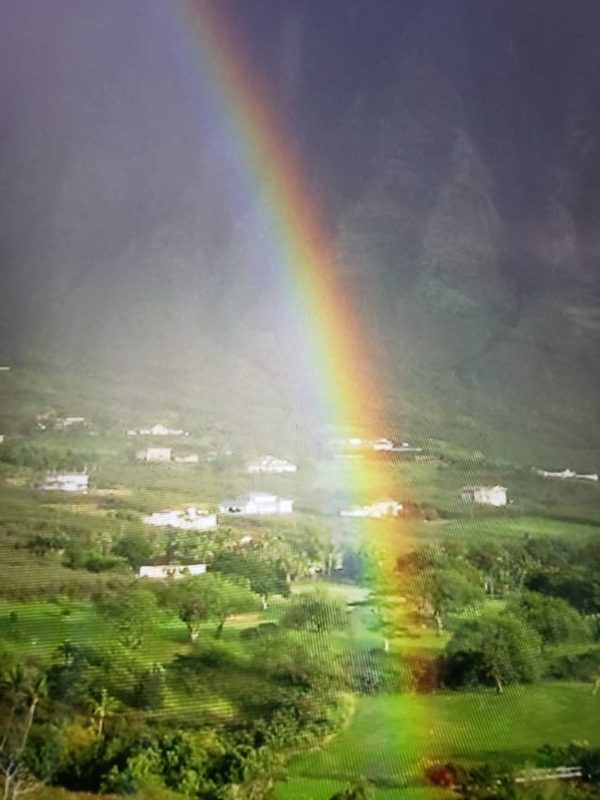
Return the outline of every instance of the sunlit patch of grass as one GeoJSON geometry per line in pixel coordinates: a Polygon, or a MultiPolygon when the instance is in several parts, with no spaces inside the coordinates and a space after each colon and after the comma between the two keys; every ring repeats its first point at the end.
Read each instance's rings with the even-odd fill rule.
{"type": "Polygon", "coordinates": [[[600,746],[600,696],[591,696],[591,685],[567,682],[508,687],[500,697],[493,690],[483,689],[473,692],[444,692],[434,695],[385,695],[360,699],[352,724],[324,749],[298,758],[290,766],[290,778],[353,780],[363,775],[377,782],[387,781],[402,784],[408,779],[419,778],[426,760],[507,760],[523,765],[533,757],[536,749],[547,743],[563,745],[575,740],[587,740],[591,745],[600,746]]]}

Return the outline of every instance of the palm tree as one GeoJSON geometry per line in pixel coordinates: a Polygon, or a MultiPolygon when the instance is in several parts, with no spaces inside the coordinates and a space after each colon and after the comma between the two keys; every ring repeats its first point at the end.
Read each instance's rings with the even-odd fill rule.
{"type": "Polygon", "coordinates": [[[104,687],[101,692],[100,702],[96,704],[92,713],[92,719],[96,720],[97,730],[98,736],[103,737],[104,727],[106,717],[112,715],[118,706],[118,702],[108,694],[107,690],[104,687]]]}
{"type": "Polygon", "coordinates": [[[12,696],[12,710],[0,750],[4,783],[4,800],[14,800],[18,794],[31,790],[40,784],[37,778],[30,773],[23,761],[23,757],[39,702],[46,692],[45,676],[35,673],[27,676],[19,665],[9,675],[7,683],[12,696]],[[24,700],[26,704],[26,711],[21,730],[16,730],[15,717],[18,706],[24,700]]]}
{"type": "Polygon", "coordinates": [[[22,700],[25,689],[25,674],[21,664],[17,664],[7,675],[2,681],[0,685],[1,694],[9,699],[10,709],[6,723],[4,735],[0,744],[0,754],[3,754],[10,734],[12,729],[15,715],[20,700],[22,700]]]}

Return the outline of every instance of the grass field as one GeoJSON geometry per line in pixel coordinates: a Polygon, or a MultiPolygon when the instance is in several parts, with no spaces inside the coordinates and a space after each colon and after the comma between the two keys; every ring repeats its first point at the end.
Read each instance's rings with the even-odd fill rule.
{"type": "Polygon", "coordinates": [[[378,799],[417,796],[409,784],[419,780],[424,766],[430,761],[459,760],[499,760],[522,765],[533,759],[536,750],[546,743],[567,744],[572,741],[586,741],[593,745],[600,745],[600,696],[593,696],[588,684],[544,683],[544,685],[509,687],[501,697],[492,690],[482,690],[472,693],[444,693],[436,695],[394,695],[360,699],[352,724],[333,741],[322,749],[300,757],[290,764],[288,783],[281,786],[278,795],[283,800],[327,797],[333,781],[348,781],[364,775],[379,786],[378,799]]]}
{"type": "Polygon", "coordinates": [[[519,516],[515,514],[511,514],[509,509],[505,516],[451,522],[441,528],[441,536],[452,536],[464,542],[475,544],[483,542],[496,542],[500,539],[523,538],[527,537],[534,538],[548,537],[553,538],[563,537],[573,540],[583,541],[592,537],[598,537],[598,530],[597,526],[565,521],[553,520],[535,516],[519,516]]]}

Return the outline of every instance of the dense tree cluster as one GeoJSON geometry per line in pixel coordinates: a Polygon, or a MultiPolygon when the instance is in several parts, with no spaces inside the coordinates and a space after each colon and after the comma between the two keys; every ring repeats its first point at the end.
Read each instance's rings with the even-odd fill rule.
{"type": "Polygon", "coordinates": [[[0,462],[17,467],[26,467],[39,472],[46,470],[83,470],[86,464],[95,462],[97,456],[92,452],[74,452],[71,448],[63,446],[40,446],[26,440],[17,439],[5,442],[0,444],[0,462]]]}
{"type": "Polygon", "coordinates": [[[544,675],[600,681],[600,668],[593,649],[568,656],[554,654],[553,646],[566,643],[585,643],[598,636],[598,616],[600,612],[600,582],[598,575],[600,548],[594,541],[574,542],[549,538],[527,538],[462,547],[452,540],[443,541],[436,547],[424,547],[399,560],[397,566],[405,594],[411,602],[416,622],[450,634],[444,654],[430,665],[430,686],[494,685],[500,694],[507,683],[536,681],[544,675]]]}
{"type": "Polygon", "coordinates": [[[0,756],[7,799],[44,781],[70,790],[127,794],[154,788],[168,789],[182,795],[207,800],[272,798],[274,782],[284,776],[281,753],[285,748],[311,742],[334,730],[340,721],[339,695],[347,686],[342,662],[322,632],[346,623],[342,607],[322,593],[303,595],[288,626],[269,623],[246,629],[248,635],[238,638],[243,650],[224,646],[219,639],[228,615],[261,609],[259,593],[250,589],[249,580],[216,572],[150,589],[136,585],[99,595],[95,604],[110,633],[104,644],[87,647],[65,640],[47,664],[33,657],[22,660],[6,649],[2,658],[0,693],[0,756]],[[183,709],[171,709],[165,699],[185,686],[191,700],[218,676],[219,683],[231,685],[231,702],[238,709],[233,719],[215,726],[203,721],[203,714],[186,716],[183,709]],[[150,663],[142,649],[151,628],[177,617],[187,626],[193,643],[186,654],[180,654],[170,663],[150,663]],[[313,630],[314,645],[295,629],[313,630]]]}

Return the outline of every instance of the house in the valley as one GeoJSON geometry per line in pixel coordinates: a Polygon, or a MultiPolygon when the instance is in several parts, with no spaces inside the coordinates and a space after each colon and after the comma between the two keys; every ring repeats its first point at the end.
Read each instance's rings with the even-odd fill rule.
{"type": "Polygon", "coordinates": [[[580,474],[568,468],[567,469],[560,471],[535,470],[539,475],[545,478],[560,479],[562,480],[567,479],[589,480],[597,482],[599,477],[597,473],[591,474],[580,474]]]}
{"type": "Polygon", "coordinates": [[[400,452],[414,452],[418,453],[422,452],[422,447],[416,447],[412,445],[408,442],[403,442],[394,448],[395,451],[400,452]]]}
{"type": "Polygon", "coordinates": [[[506,487],[496,485],[491,487],[480,486],[474,487],[469,486],[465,487],[461,490],[461,499],[473,502],[480,504],[485,504],[497,507],[505,506],[508,502],[507,497],[507,491],[506,487]]]}
{"type": "Polygon", "coordinates": [[[390,440],[386,438],[383,438],[375,440],[371,443],[373,451],[394,451],[394,443],[390,440]]]}
{"type": "Polygon", "coordinates": [[[293,501],[279,497],[274,494],[262,492],[251,492],[231,501],[225,501],[219,505],[219,513],[229,515],[255,515],[278,514],[288,514],[293,512],[293,501]]]}
{"type": "Polygon", "coordinates": [[[140,566],[138,574],[138,578],[144,578],[164,580],[169,579],[177,579],[202,575],[206,573],[207,568],[207,564],[191,564],[189,565],[172,565],[140,566]]]}
{"type": "Polygon", "coordinates": [[[68,428],[74,426],[87,424],[85,417],[81,416],[71,416],[60,419],[57,419],[55,426],[57,429],[64,428],[68,428]]]}
{"type": "Polygon", "coordinates": [[[401,444],[397,444],[391,440],[384,438],[379,439],[371,442],[371,446],[374,451],[401,452],[422,452],[422,448],[413,446],[408,442],[402,442],[401,444]]]}
{"type": "Polygon", "coordinates": [[[165,436],[180,436],[186,433],[181,429],[170,429],[165,426],[161,424],[155,424],[152,428],[142,429],[138,430],[140,435],[165,436]]]}
{"type": "Polygon", "coordinates": [[[365,506],[353,505],[344,510],[340,511],[340,515],[346,517],[350,517],[365,518],[371,516],[369,506],[365,506]]]}
{"type": "Polygon", "coordinates": [[[81,473],[49,473],[38,487],[43,490],[51,491],[55,490],[69,492],[74,492],[86,494],[88,490],[89,476],[86,472],[81,473]]]}
{"type": "Polygon", "coordinates": [[[203,531],[214,530],[217,526],[217,515],[208,513],[206,510],[199,509],[195,506],[190,506],[186,508],[177,508],[158,511],[141,519],[145,524],[152,525],[156,527],[167,527],[193,531],[203,531]]]}
{"type": "Polygon", "coordinates": [[[564,479],[568,479],[576,477],[576,472],[568,468],[561,471],[557,471],[537,470],[537,473],[543,477],[547,478],[564,479]]]}
{"type": "Polygon", "coordinates": [[[378,518],[397,516],[401,513],[403,508],[402,504],[388,498],[379,500],[368,505],[358,506],[352,506],[340,512],[341,516],[349,517],[378,518]]]}
{"type": "Polygon", "coordinates": [[[190,434],[182,429],[171,429],[161,424],[157,424],[150,428],[130,429],[126,432],[128,436],[142,435],[151,436],[177,436],[188,435],[190,434]]]}
{"type": "Polygon", "coordinates": [[[167,447],[149,447],[136,453],[136,459],[148,462],[169,462],[171,459],[172,449],[167,447]]]}
{"type": "Polygon", "coordinates": [[[291,473],[297,471],[297,466],[285,459],[276,458],[268,454],[258,461],[248,464],[247,469],[247,473],[291,473]]]}
{"type": "Polygon", "coordinates": [[[199,462],[199,458],[198,454],[190,453],[175,453],[173,456],[173,460],[175,463],[190,464],[196,464],[199,462]]]}

